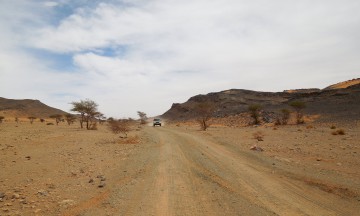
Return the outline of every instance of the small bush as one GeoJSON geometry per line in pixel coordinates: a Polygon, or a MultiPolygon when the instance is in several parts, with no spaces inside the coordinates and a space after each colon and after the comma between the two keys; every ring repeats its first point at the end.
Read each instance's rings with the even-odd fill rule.
{"type": "Polygon", "coordinates": [[[315,127],[312,125],[307,125],[306,127],[307,129],[311,129],[315,127]]]}
{"type": "Polygon", "coordinates": [[[336,129],[336,127],[337,126],[333,125],[329,128],[332,129],[336,129]]]}
{"type": "Polygon", "coordinates": [[[254,140],[255,139],[257,139],[259,141],[263,141],[264,135],[264,133],[260,131],[253,133],[254,140]]]}
{"type": "Polygon", "coordinates": [[[50,123],[45,124],[47,125],[54,125],[54,124],[50,122],[50,123]]]}
{"type": "Polygon", "coordinates": [[[340,135],[345,135],[345,131],[342,129],[338,129],[336,132],[340,135]]]}
{"type": "Polygon", "coordinates": [[[253,124],[255,125],[260,124],[260,111],[262,108],[262,106],[258,104],[251,104],[253,105],[249,105],[248,110],[250,113],[250,115],[253,119],[253,124]]]}
{"type": "Polygon", "coordinates": [[[98,128],[97,127],[97,123],[96,122],[92,122],[94,123],[90,124],[89,130],[97,130],[98,128]]]}
{"type": "Polygon", "coordinates": [[[276,126],[281,125],[281,121],[280,118],[277,118],[274,124],[276,126]]]}
{"type": "Polygon", "coordinates": [[[121,134],[126,136],[122,136],[120,135],[120,138],[127,138],[127,133],[131,131],[131,126],[130,123],[132,122],[126,119],[122,119],[118,120],[110,121],[108,123],[108,129],[112,131],[114,134],[121,134]]]}
{"type": "Polygon", "coordinates": [[[345,135],[345,131],[343,129],[339,129],[335,131],[332,131],[331,134],[333,135],[345,135]]]}

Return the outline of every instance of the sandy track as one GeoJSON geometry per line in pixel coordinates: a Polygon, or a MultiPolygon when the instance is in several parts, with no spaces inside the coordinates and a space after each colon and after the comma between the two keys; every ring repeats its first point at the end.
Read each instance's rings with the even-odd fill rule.
{"type": "Polygon", "coordinates": [[[189,133],[168,128],[153,128],[149,127],[144,130],[149,141],[144,151],[138,154],[137,162],[130,163],[126,170],[142,170],[138,174],[133,176],[130,184],[120,184],[112,189],[110,199],[113,206],[113,214],[117,215],[355,215],[359,212],[360,208],[356,206],[356,202],[325,192],[295,179],[277,174],[270,168],[256,160],[251,161],[243,155],[229,150],[226,145],[221,145],[200,134],[189,133]],[[124,195],[122,197],[116,196],[119,192],[124,195]],[[140,163],[144,167],[139,167],[140,163]]]}

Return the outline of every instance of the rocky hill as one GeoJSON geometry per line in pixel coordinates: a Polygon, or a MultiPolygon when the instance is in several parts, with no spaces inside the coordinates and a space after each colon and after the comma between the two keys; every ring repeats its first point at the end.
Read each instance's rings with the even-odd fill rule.
{"type": "Polygon", "coordinates": [[[288,104],[293,101],[305,101],[307,106],[304,111],[309,115],[319,115],[321,120],[326,120],[330,121],[334,118],[348,120],[360,120],[360,89],[359,78],[353,80],[333,85],[321,90],[319,89],[309,89],[289,90],[282,92],[261,92],[239,89],[232,89],[224,91],[195,96],[190,98],[187,102],[180,104],[175,102],[170,109],[161,116],[170,120],[190,120],[196,117],[195,109],[198,104],[206,102],[206,103],[216,107],[213,117],[223,118],[224,117],[240,115],[246,113],[250,104],[258,104],[262,106],[265,113],[268,113],[269,115],[278,113],[280,109],[285,108],[291,109],[288,104]]]}
{"type": "Polygon", "coordinates": [[[324,89],[324,90],[339,89],[347,88],[353,86],[360,85],[360,78],[356,78],[358,79],[354,79],[342,82],[332,85],[329,86],[324,89]]]}
{"type": "Polygon", "coordinates": [[[1,116],[10,117],[26,117],[33,116],[39,118],[47,118],[51,115],[56,114],[61,114],[63,115],[67,113],[63,111],[46,105],[38,100],[25,99],[23,100],[8,99],[0,97],[0,114],[1,116]]]}

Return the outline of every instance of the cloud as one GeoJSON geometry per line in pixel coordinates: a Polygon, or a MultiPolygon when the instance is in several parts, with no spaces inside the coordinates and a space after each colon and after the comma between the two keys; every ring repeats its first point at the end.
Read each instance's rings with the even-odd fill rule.
{"type": "Polygon", "coordinates": [[[280,91],[291,88],[321,87],[358,76],[360,49],[360,18],[358,1],[321,0],[311,1],[307,0],[299,2],[258,0],[254,1],[222,0],[207,1],[203,0],[151,0],[123,1],[119,0],[99,1],[62,1],[20,1],[2,2],[0,7],[1,49],[0,54],[6,58],[6,63],[0,63],[1,75],[6,74],[7,80],[14,80],[19,77],[28,78],[39,77],[39,83],[47,83],[35,88],[25,84],[17,87],[6,85],[6,89],[11,89],[9,96],[19,96],[24,92],[37,98],[39,94],[55,105],[67,100],[93,98],[108,115],[134,116],[137,110],[148,111],[150,115],[160,114],[170,107],[172,102],[182,102],[196,94],[235,88],[270,91],[280,91]],[[50,99],[50,95],[72,95],[64,98],[50,99]],[[50,82],[55,79],[61,82],[50,82]]]}
{"type": "Polygon", "coordinates": [[[59,5],[59,3],[51,1],[46,1],[48,2],[44,2],[44,6],[49,7],[54,7],[59,5]]]}

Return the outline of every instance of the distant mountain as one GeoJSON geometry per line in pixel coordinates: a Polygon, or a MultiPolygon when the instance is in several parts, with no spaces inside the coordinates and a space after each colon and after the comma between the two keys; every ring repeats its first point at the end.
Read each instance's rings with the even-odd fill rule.
{"type": "Polygon", "coordinates": [[[307,105],[305,113],[312,115],[320,115],[322,119],[327,119],[338,118],[352,120],[360,120],[360,88],[359,79],[356,79],[339,83],[328,87],[322,90],[318,89],[309,89],[287,90],[283,92],[261,92],[238,89],[232,89],[219,92],[211,93],[204,95],[199,95],[192,97],[184,103],[174,103],[170,109],[161,116],[170,120],[190,120],[196,118],[195,107],[199,104],[205,102],[214,106],[216,110],[213,116],[222,118],[223,117],[233,116],[242,114],[248,111],[249,105],[256,104],[262,105],[264,111],[271,116],[271,113],[278,113],[280,109],[286,108],[291,109],[288,104],[292,101],[304,101],[307,105]]]}
{"type": "Polygon", "coordinates": [[[39,118],[47,118],[51,115],[58,114],[66,115],[67,113],[59,109],[54,108],[47,105],[43,103],[38,100],[25,99],[21,100],[12,99],[8,99],[0,97],[0,115],[7,117],[26,117],[33,116],[39,118]]]}

